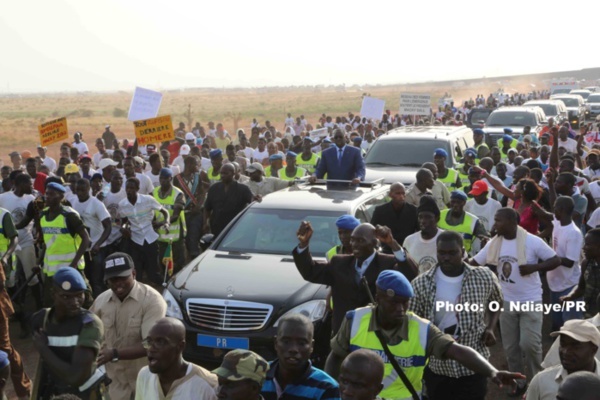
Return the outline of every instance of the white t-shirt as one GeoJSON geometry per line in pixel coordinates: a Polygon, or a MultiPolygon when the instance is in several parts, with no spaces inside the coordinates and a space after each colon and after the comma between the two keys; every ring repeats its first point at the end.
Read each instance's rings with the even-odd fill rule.
{"type": "MultiPolygon", "coordinates": [[[[27,207],[31,201],[35,200],[35,196],[26,194],[20,197],[16,196],[13,191],[11,191],[0,194],[0,207],[9,211],[13,219],[15,225],[22,221],[26,213],[27,207]]],[[[18,244],[22,249],[34,245],[33,235],[32,237],[33,220],[24,228],[18,230],[18,244]]]]}
{"type": "Polygon", "coordinates": [[[56,172],[57,166],[57,165],[56,161],[52,158],[47,156],[44,160],[43,158],[42,165],[43,165],[47,166],[51,173],[52,171],[52,173],[56,172]]]}
{"type": "Polygon", "coordinates": [[[111,232],[108,238],[105,242],[107,245],[113,243],[121,238],[122,236],[120,229],[122,225],[121,220],[119,217],[119,205],[120,201],[126,198],[126,193],[124,189],[122,189],[116,193],[108,192],[104,198],[103,202],[111,218],[111,232]]]}
{"type": "Polygon", "coordinates": [[[217,380],[216,376],[203,368],[189,363],[185,376],[173,382],[168,393],[163,394],[158,375],[150,372],[148,366],[143,367],[138,374],[136,385],[135,400],[183,399],[216,400],[216,396],[217,380]]]}
{"type": "Polygon", "coordinates": [[[592,214],[590,218],[587,222],[587,225],[591,227],[592,228],[600,227],[600,208],[597,208],[592,214]]]}
{"type": "MultiPolygon", "coordinates": [[[[460,302],[460,298],[463,276],[464,278],[464,273],[456,277],[450,277],[445,275],[439,267],[435,273],[436,289],[435,301],[447,302],[451,304],[456,304],[460,302]]],[[[441,331],[449,334],[456,338],[456,337],[460,336],[460,332],[455,332],[458,328],[458,323],[457,312],[449,311],[447,307],[441,307],[439,310],[436,308],[433,322],[441,331]]]]}
{"type": "MultiPolygon", "coordinates": [[[[537,272],[522,277],[519,271],[516,239],[510,240],[503,239],[500,251],[497,270],[505,301],[521,302],[542,300],[542,288],[540,276],[537,272]]],[[[526,258],[527,264],[537,264],[539,260],[546,260],[555,256],[557,254],[542,239],[534,235],[527,233],[525,246],[526,258]]],[[[480,265],[485,265],[488,251],[491,241],[473,258],[480,265]]]]}
{"type": "Polygon", "coordinates": [[[564,147],[568,152],[572,153],[576,153],[577,151],[577,141],[573,139],[569,138],[566,138],[568,139],[564,142],[559,139],[558,142],[558,147],[564,147]]]}
{"type": "MultiPolygon", "coordinates": [[[[135,173],[135,177],[140,181],[140,186],[138,194],[151,195],[155,186],[148,174],[135,173]]],[[[128,178],[125,176],[123,176],[123,183],[122,188],[125,189],[127,180],[128,178]]],[[[158,181],[158,174],[157,179],[158,181]]]]}
{"type": "Polygon", "coordinates": [[[183,156],[179,155],[173,161],[173,166],[177,166],[182,172],[184,169],[184,160],[183,156]]]}
{"type": "Polygon", "coordinates": [[[589,184],[589,188],[590,192],[596,203],[596,205],[600,205],[600,181],[594,181],[590,183],[589,184]]]}
{"type": "Polygon", "coordinates": [[[583,245],[583,237],[581,232],[573,222],[563,227],[558,220],[554,219],[553,224],[554,227],[552,235],[553,248],[557,255],[562,258],[566,258],[575,262],[570,269],[562,265],[553,270],[547,272],[547,278],[550,289],[555,292],[561,292],[578,284],[581,273],[580,264],[580,256],[583,245]]]}
{"type": "MultiPolygon", "coordinates": [[[[76,195],[71,202],[72,208],[76,210],[82,218],[84,225],[88,228],[91,242],[91,247],[93,247],[100,238],[104,229],[102,223],[103,220],[110,218],[110,214],[103,203],[95,197],[90,197],[84,202],[80,202],[76,195]]],[[[106,241],[100,247],[107,245],[106,241]]]]}
{"type": "Polygon", "coordinates": [[[253,151],[252,156],[253,162],[257,162],[261,163],[263,160],[264,159],[269,157],[269,154],[266,148],[265,149],[264,151],[260,152],[258,149],[258,148],[253,151]]]}
{"type": "Polygon", "coordinates": [[[285,119],[285,127],[290,126],[290,127],[294,125],[295,121],[294,118],[290,117],[289,117],[285,119]]]}
{"type": "Polygon", "coordinates": [[[480,221],[488,232],[490,232],[494,224],[494,218],[496,211],[502,208],[501,203],[496,200],[489,198],[488,197],[488,201],[483,205],[478,204],[474,199],[468,200],[464,208],[465,211],[473,214],[478,217],[480,221]]]}
{"type": "Polygon", "coordinates": [[[411,257],[413,258],[418,265],[419,269],[419,274],[423,274],[437,264],[437,250],[436,239],[443,230],[439,228],[436,234],[432,239],[427,240],[423,239],[420,231],[412,234],[406,237],[403,243],[403,246],[411,257]]]}
{"type": "Polygon", "coordinates": [[[89,152],[88,147],[86,143],[82,141],[78,142],[80,143],[73,142],[72,145],[72,147],[74,147],[78,149],[78,151],[79,155],[83,155],[85,153],[89,152]]]}
{"type": "Polygon", "coordinates": [[[244,153],[246,158],[250,159],[249,160],[253,157],[254,149],[250,147],[246,147],[242,150],[244,153]]]}
{"type": "MultiPolygon", "coordinates": [[[[92,157],[92,162],[94,166],[94,167],[98,167],[98,166],[100,162],[103,158],[103,154],[99,152],[96,152],[92,157]]],[[[106,153],[111,157],[112,157],[113,151],[111,150],[105,150],[106,153]]]]}

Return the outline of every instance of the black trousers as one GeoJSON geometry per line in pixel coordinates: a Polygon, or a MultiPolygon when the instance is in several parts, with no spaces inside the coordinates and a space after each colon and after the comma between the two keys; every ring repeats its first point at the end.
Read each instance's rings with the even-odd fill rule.
{"type": "Polygon", "coordinates": [[[479,374],[472,375],[459,378],[454,378],[442,375],[435,374],[429,367],[425,367],[424,377],[428,400],[445,400],[449,399],[456,400],[485,400],[487,389],[487,377],[479,374]]]}
{"type": "Polygon", "coordinates": [[[158,249],[158,239],[152,243],[145,241],[143,245],[139,245],[130,239],[129,238],[127,245],[127,251],[133,259],[136,271],[136,279],[141,282],[146,283],[152,283],[160,287],[163,281],[163,277],[159,270],[158,249]],[[145,271],[147,279],[143,278],[145,271]]]}

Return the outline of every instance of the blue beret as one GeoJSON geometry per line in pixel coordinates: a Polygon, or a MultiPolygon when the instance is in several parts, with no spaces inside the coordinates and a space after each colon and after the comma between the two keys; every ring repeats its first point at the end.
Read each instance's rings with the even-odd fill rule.
{"type": "Polygon", "coordinates": [[[505,134],[509,135],[513,133],[513,130],[510,128],[504,128],[503,130],[505,134]]]}
{"type": "Polygon", "coordinates": [[[57,286],[68,292],[75,292],[87,290],[87,286],[81,273],[75,269],[70,267],[60,267],[57,271],[53,277],[54,283],[57,286]]]}
{"type": "Polygon", "coordinates": [[[464,155],[466,156],[477,157],[477,152],[476,150],[472,148],[469,148],[465,150],[464,155]]]}
{"type": "Polygon", "coordinates": [[[272,161],[283,160],[283,156],[281,154],[277,153],[278,154],[274,154],[269,157],[269,161],[272,161]]]}
{"type": "Polygon", "coordinates": [[[341,229],[350,230],[354,230],[359,224],[360,226],[360,222],[358,219],[351,215],[343,215],[336,220],[336,224],[337,228],[341,229]]]}
{"type": "Polygon", "coordinates": [[[173,175],[172,170],[168,168],[162,168],[159,173],[159,177],[172,177],[173,175]]]}
{"type": "Polygon", "coordinates": [[[448,157],[448,153],[444,149],[440,148],[436,148],[434,151],[434,157],[442,157],[446,158],[448,157]]]}
{"type": "Polygon", "coordinates": [[[297,156],[298,155],[294,152],[290,151],[288,151],[286,155],[287,158],[296,158],[297,156]]]}
{"type": "Polygon", "coordinates": [[[513,139],[513,137],[511,135],[507,134],[505,136],[504,134],[502,140],[505,141],[512,141],[513,139]]]}
{"type": "Polygon", "coordinates": [[[467,196],[463,191],[459,190],[455,190],[451,192],[451,199],[457,199],[465,201],[467,200],[467,196]]]}
{"type": "Polygon", "coordinates": [[[103,178],[102,174],[98,173],[94,173],[91,178],[91,180],[98,179],[103,179],[103,178]]]}
{"type": "Polygon", "coordinates": [[[222,150],[220,149],[213,149],[215,150],[211,150],[209,154],[211,159],[214,158],[221,157],[222,155],[222,150]]]}
{"type": "Polygon", "coordinates": [[[376,282],[377,287],[385,292],[389,297],[400,296],[411,298],[415,295],[411,284],[405,276],[401,272],[393,270],[384,270],[379,275],[376,282]]]}
{"type": "Polygon", "coordinates": [[[484,135],[484,131],[482,129],[478,128],[477,128],[473,130],[473,133],[476,134],[480,135],[484,135]]]}
{"type": "Polygon", "coordinates": [[[0,351],[0,369],[4,369],[5,367],[9,365],[9,363],[8,354],[3,351],[0,351]]]}
{"type": "Polygon", "coordinates": [[[363,139],[359,137],[355,137],[353,140],[354,143],[362,143],[363,139]]]}
{"type": "Polygon", "coordinates": [[[52,189],[58,191],[62,193],[65,193],[66,191],[66,187],[56,182],[51,182],[49,183],[48,183],[46,188],[48,189],[52,189]]]}
{"type": "Polygon", "coordinates": [[[314,140],[309,136],[305,136],[303,140],[306,141],[311,141],[309,142],[314,143],[314,140]]]}
{"type": "Polygon", "coordinates": [[[326,143],[332,143],[331,139],[327,137],[328,138],[326,138],[321,142],[326,143]]]}

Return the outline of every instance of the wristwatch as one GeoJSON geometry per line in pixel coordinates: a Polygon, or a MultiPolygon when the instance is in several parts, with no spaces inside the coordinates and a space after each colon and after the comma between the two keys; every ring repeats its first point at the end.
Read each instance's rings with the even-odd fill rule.
{"type": "Polygon", "coordinates": [[[114,363],[115,362],[119,361],[119,357],[118,352],[116,348],[113,348],[112,353],[113,353],[113,357],[111,361],[112,362],[114,363]]]}

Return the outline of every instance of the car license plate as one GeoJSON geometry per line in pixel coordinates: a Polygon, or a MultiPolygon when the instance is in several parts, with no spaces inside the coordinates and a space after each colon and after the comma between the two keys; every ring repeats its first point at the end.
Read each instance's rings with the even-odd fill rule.
{"type": "Polygon", "coordinates": [[[207,335],[197,334],[197,345],[199,346],[215,348],[230,349],[249,349],[249,338],[233,337],[224,337],[207,335]]]}

